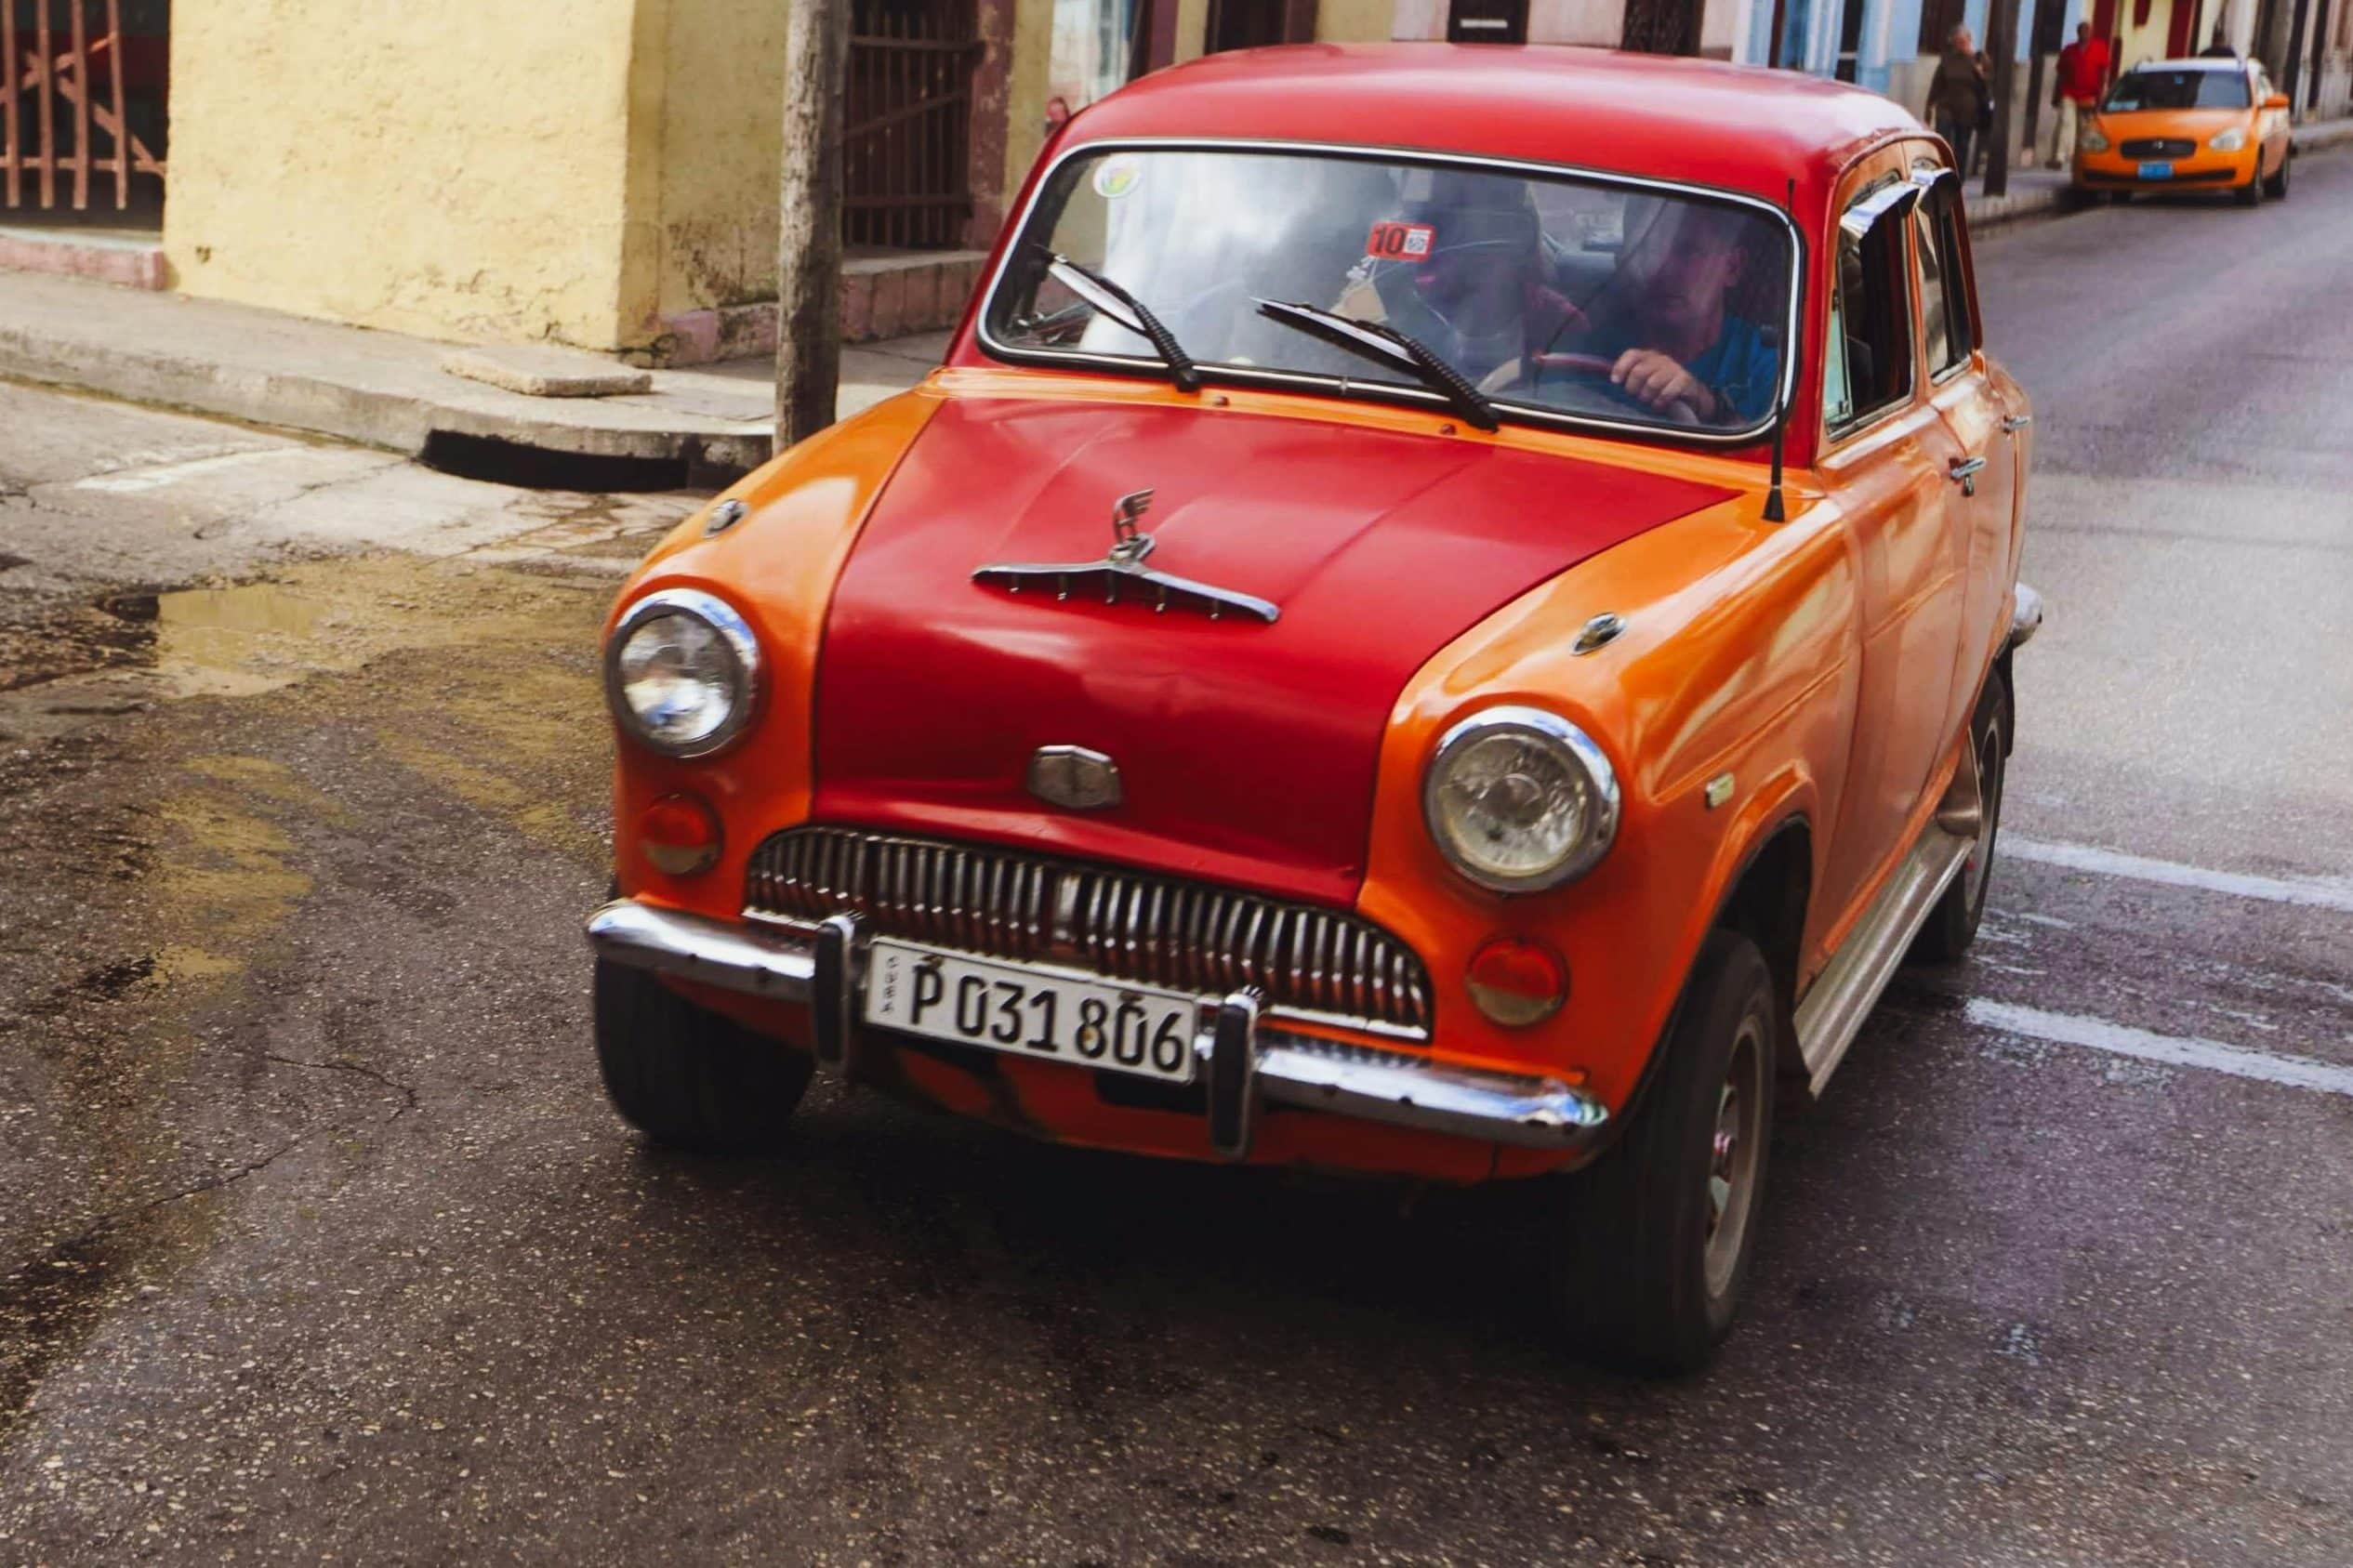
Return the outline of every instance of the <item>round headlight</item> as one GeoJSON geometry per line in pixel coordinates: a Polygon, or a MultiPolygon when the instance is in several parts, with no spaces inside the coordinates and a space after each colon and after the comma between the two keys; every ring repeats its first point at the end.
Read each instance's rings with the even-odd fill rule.
{"type": "Polygon", "coordinates": [[[753,714],[759,673],[759,646],[747,624],[733,608],[712,595],[691,589],[667,589],[649,594],[629,608],[607,640],[604,666],[608,705],[626,732],[653,750],[677,758],[703,757],[723,748],[740,733],[753,714]]]}
{"type": "Polygon", "coordinates": [[[1499,892],[1524,892],[1553,888],[1587,872],[1611,846],[1619,820],[1619,789],[1610,764],[1599,746],[1579,727],[1540,709],[1498,705],[1457,722],[1442,738],[1424,776],[1423,801],[1426,824],[1439,849],[1465,877],[1499,892]]]}

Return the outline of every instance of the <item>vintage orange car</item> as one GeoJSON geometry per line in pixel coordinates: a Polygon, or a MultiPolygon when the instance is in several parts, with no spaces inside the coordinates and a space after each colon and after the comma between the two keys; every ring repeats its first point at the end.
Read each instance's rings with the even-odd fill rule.
{"type": "Polygon", "coordinates": [[[2122,72],[2079,133],[2071,177],[2078,191],[2111,192],[2121,201],[2134,191],[2229,190],[2241,205],[2288,195],[2292,152],[2289,98],[2274,90],[2262,61],[2227,57],[2148,62],[2122,72]]]}
{"type": "Polygon", "coordinates": [[[1560,1311],[1589,1344],[1652,1366],[1699,1364],[1729,1325],[1753,1245],[1776,1095],[1818,1093],[1906,951],[1958,955],[1983,911],[2013,724],[2010,659],[2041,613],[2016,580],[2028,400],[1983,352],[1958,188],[1940,143],[1883,98],[1789,73],[1578,50],[1382,45],[1224,54],[1148,77],[1078,114],[1048,145],[944,365],[919,387],[787,451],[675,532],[623,588],[603,641],[617,748],[616,898],[591,916],[599,1060],[619,1112],[659,1142],[720,1152],[770,1145],[817,1069],[1050,1140],[1149,1153],[1461,1182],[1545,1177],[1558,1196],[1560,1311]]]}

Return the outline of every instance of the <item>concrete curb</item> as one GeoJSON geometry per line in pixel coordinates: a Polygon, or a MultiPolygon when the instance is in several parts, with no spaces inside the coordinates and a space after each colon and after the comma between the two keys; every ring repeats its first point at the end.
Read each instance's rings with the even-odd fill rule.
{"type": "Polygon", "coordinates": [[[0,273],[0,376],[307,431],[416,455],[436,432],[483,438],[559,453],[684,462],[691,469],[742,471],[764,463],[773,449],[768,418],[743,416],[760,403],[742,396],[718,396],[700,379],[656,375],[649,395],[547,401],[446,375],[440,367],[449,345],[316,322],[247,307],[129,291],[72,278],[0,273]]]}
{"type": "Polygon", "coordinates": [[[2353,117],[2321,122],[2295,127],[2292,132],[2293,150],[2297,153],[2319,151],[2353,141],[2353,117]]]}

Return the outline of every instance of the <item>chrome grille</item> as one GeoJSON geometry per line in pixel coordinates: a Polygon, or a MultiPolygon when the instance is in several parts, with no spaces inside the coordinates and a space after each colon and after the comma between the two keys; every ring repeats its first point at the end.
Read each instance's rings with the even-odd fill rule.
{"type": "Polygon", "coordinates": [[[1415,1037],[1427,1037],[1430,1011],[1428,979],[1418,957],[1393,935],[1356,916],[1205,884],[986,847],[826,828],[802,828],[773,835],[755,850],[748,865],[745,914],[751,918],[812,923],[843,911],[858,914],[879,933],[1012,960],[1064,963],[1135,982],[1216,995],[1255,984],[1275,1011],[1415,1037]]]}

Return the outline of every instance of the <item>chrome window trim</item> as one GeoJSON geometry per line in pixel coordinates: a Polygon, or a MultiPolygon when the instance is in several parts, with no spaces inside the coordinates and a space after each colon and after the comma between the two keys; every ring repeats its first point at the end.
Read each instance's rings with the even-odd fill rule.
{"type": "MultiPolygon", "coordinates": [[[[1576,415],[1509,399],[1490,400],[1512,421],[1549,428],[1605,431],[1717,447],[1745,446],[1770,436],[1777,414],[1793,405],[1800,323],[1809,257],[1803,233],[1788,211],[1763,198],[1727,189],[1623,174],[1580,165],[1442,152],[1404,146],[1205,137],[1137,138],[1091,139],[1064,149],[1034,180],[982,297],[974,336],[987,355],[1008,364],[1069,365],[1164,376],[1167,368],[1157,357],[1011,347],[989,330],[998,293],[1043,197],[1064,164],[1079,156],[1122,151],[1289,153],[1464,167],[1554,178],[1566,177],[1616,188],[1736,204],[1774,218],[1790,241],[1792,261],[1778,389],[1766,418],[1734,431],[1576,415]]],[[[1230,366],[1204,361],[1197,364],[1205,379],[1327,392],[1353,389],[1443,410],[1451,406],[1442,395],[1429,389],[1255,367],[1230,366]]]]}
{"type": "MultiPolygon", "coordinates": [[[[1893,172],[1868,186],[1840,217],[1839,229],[1862,244],[1874,225],[1895,207],[1917,199],[1925,190],[1922,184],[1893,172]],[[1859,228],[1850,228],[1846,219],[1855,208],[1891,191],[1897,193],[1859,228]]],[[[1900,393],[1841,424],[1831,420],[1827,407],[1821,410],[1822,446],[1826,451],[1844,445],[1900,414],[1910,411],[1922,402],[1917,352],[1908,362],[1907,384],[1900,393]]],[[[1922,323],[1907,303],[1909,329],[1905,339],[1917,349],[1923,335],[1922,323]]],[[[1837,283],[1833,275],[1826,299],[1824,325],[1824,351],[1827,356],[1829,311],[1837,283]]],[[[1906,257],[1910,257],[1909,235],[1905,240],[1906,257]]]]}
{"type": "Polygon", "coordinates": [[[703,590],[673,586],[654,591],[633,601],[616,623],[604,646],[601,663],[607,705],[619,730],[634,743],[657,755],[682,759],[707,758],[728,748],[749,728],[761,704],[765,679],[757,638],[744,617],[723,600],[703,590]],[[647,621],[666,613],[683,613],[703,621],[719,633],[737,663],[744,682],[741,697],[727,718],[711,734],[683,749],[663,745],[647,737],[621,694],[618,666],[622,650],[630,633],[647,621]]]}
{"type": "MultiPolygon", "coordinates": [[[[1943,193],[1939,188],[1956,178],[1950,168],[1927,157],[1915,158],[1910,179],[1923,192],[1912,207],[1915,220],[1924,215],[1933,231],[1937,220],[1934,201],[1943,193]]],[[[1959,358],[1932,372],[1929,377],[1930,388],[1941,389],[1976,366],[1976,323],[1972,319],[1969,348],[1959,358]]],[[[1924,311],[1916,323],[1923,361],[1927,346],[1924,336],[1926,322],[1924,311]]],[[[1913,262],[1914,274],[1924,294],[1926,283],[1915,249],[1913,262]]],[[[1956,198],[1962,193],[1956,183],[1950,193],[1956,198]]],[[[1944,264],[1950,267],[1955,258],[1946,255],[1944,264]]],[[[1917,241],[1917,229],[1913,231],[1913,243],[1917,241]]]]}

